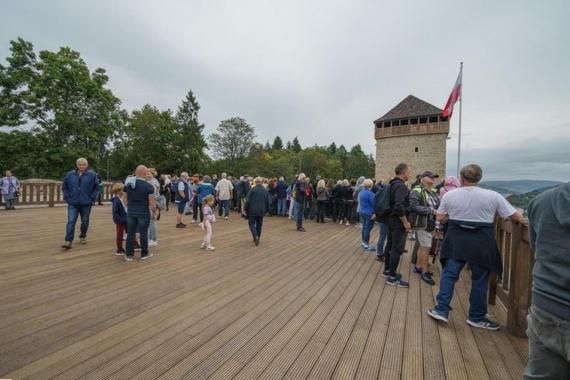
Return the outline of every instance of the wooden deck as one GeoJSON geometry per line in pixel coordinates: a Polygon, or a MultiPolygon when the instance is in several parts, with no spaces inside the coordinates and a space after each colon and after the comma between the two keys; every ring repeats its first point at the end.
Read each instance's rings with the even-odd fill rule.
{"type": "MultiPolygon", "coordinates": [[[[218,220],[214,232],[215,253],[198,250],[201,232],[198,228],[174,229],[174,212],[164,213],[159,225],[160,246],[152,250],[155,255],[151,260],[127,262],[114,255],[114,231],[109,206],[93,207],[88,244],[64,253],[61,249],[66,217],[65,207],[0,211],[0,316],[0,378],[115,379],[422,379],[520,379],[527,357],[527,341],[502,332],[474,330],[465,324],[469,283],[466,276],[459,282],[449,325],[436,324],[424,312],[433,305],[437,287],[429,287],[410,272],[409,254],[405,255],[400,270],[411,283],[409,290],[385,286],[375,255],[360,250],[358,229],[330,223],[323,225],[307,222],[307,233],[298,233],[289,220],[266,217],[261,246],[253,247],[246,223],[234,215],[229,222],[218,220]]],[[[490,308],[490,314],[504,324],[505,311],[499,306],[490,308]]]]}

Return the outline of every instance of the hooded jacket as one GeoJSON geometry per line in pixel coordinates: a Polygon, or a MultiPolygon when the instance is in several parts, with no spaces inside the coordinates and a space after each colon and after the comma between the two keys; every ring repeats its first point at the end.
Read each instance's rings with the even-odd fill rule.
{"type": "Polygon", "coordinates": [[[391,211],[390,216],[402,217],[407,215],[409,208],[409,192],[407,187],[404,181],[398,177],[394,177],[390,182],[390,205],[391,211]]]}
{"type": "Polygon", "coordinates": [[[533,269],[533,304],[549,313],[566,320],[570,320],[570,263],[570,182],[544,192],[531,201],[528,208],[529,224],[529,241],[535,256],[535,263],[533,269]]]}

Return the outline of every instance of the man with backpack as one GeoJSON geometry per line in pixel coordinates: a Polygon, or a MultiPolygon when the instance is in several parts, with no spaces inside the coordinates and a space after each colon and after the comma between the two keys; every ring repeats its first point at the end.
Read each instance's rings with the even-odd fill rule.
{"type": "Polygon", "coordinates": [[[380,180],[375,188],[374,205],[374,211],[376,216],[376,220],[379,224],[380,232],[377,245],[376,246],[377,260],[383,262],[385,261],[384,249],[388,233],[387,219],[390,209],[390,184],[384,184],[380,180]]]}
{"type": "Polygon", "coordinates": [[[407,216],[409,207],[409,192],[405,182],[409,179],[409,171],[408,167],[404,162],[395,167],[396,176],[390,182],[390,212],[387,218],[388,232],[388,241],[385,253],[385,269],[382,275],[387,278],[386,284],[393,286],[404,288],[409,288],[409,283],[401,279],[401,274],[397,273],[398,268],[401,256],[405,250],[406,238],[411,229],[407,216]]]}

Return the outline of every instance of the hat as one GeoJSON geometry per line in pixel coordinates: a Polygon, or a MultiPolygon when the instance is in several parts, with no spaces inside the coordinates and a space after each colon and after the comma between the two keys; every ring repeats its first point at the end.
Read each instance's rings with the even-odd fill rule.
{"type": "Polygon", "coordinates": [[[424,177],[428,177],[433,179],[438,178],[439,178],[439,175],[433,173],[429,171],[426,171],[421,174],[422,179],[424,177]]]}

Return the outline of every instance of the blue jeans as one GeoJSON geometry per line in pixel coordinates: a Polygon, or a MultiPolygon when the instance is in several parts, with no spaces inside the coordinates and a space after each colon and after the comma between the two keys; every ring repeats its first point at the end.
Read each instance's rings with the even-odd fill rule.
{"type": "Polygon", "coordinates": [[[367,245],[369,245],[370,235],[370,233],[374,225],[374,223],[372,219],[371,220],[371,215],[369,214],[360,213],[360,219],[362,223],[362,242],[363,242],[367,245]]]}
{"type": "Polygon", "coordinates": [[[249,216],[248,220],[248,224],[253,238],[256,239],[260,238],[262,230],[263,220],[263,216],[249,216]]]}
{"type": "Polygon", "coordinates": [[[220,200],[220,207],[223,213],[224,218],[229,216],[229,214],[230,200],[220,200]]]}
{"type": "Polygon", "coordinates": [[[285,216],[286,214],[286,198],[282,198],[284,199],[278,199],[277,202],[277,214],[281,216],[285,216]]]}
{"type": "MultiPolygon", "coordinates": [[[[471,275],[472,283],[470,295],[470,305],[468,319],[474,322],[478,322],[485,318],[487,313],[487,294],[490,270],[471,263],[471,275]]],[[[440,285],[440,289],[436,299],[437,301],[436,310],[447,317],[451,308],[450,306],[453,295],[455,284],[466,262],[453,259],[448,259],[441,275],[440,285]]]]}
{"type": "Polygon", "coordinates": [[[134,242],[136,238],[137,231],[140,235],[141,257],[148,255],[148,229],[150,222],[150,214],[142,215],[130,215],[130,213],[127,217],[127,229],[126,252],[127,256],[134,256],[134,242]]]}
{"type": "Polygon", "coordinates": [[[80,217],[81,215],[80,238],[85,238],[88,230],[89,224],[89,218],[91,209],[91,205],[68,205],[68,219],[66,228],[65,241],[73,241],[74,239],[75,226],[79,215],[80,217]]]}
{"type": "Polygon", "coordinates": [[[386,223],[382,222],[378,222],[380,227],[380,232],[378,241],[376,249],[377,253],[377,256],[380,257],[384,255],[384,248],[386,241],[388,233],[388,227],[386,223]]]}

